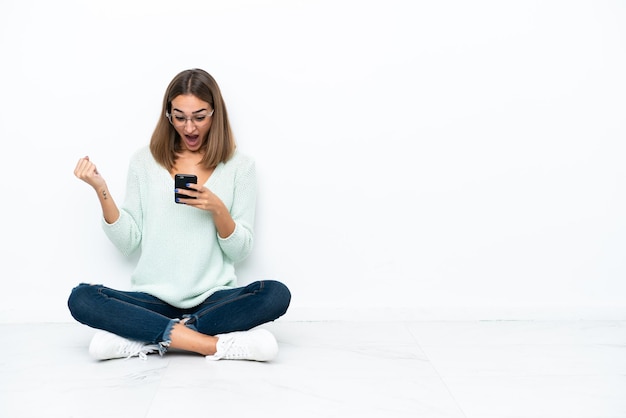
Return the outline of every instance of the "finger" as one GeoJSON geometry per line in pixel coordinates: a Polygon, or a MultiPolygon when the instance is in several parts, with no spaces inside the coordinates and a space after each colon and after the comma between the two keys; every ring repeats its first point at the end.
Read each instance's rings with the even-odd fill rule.
{"type": "Polygon", "coordinates": [[[77,165],[76,172],[77,172],[79,176],[81,176],[88,172],[88,171],[92,169],[93,165],[94,164],[88,161],[89,160],[81,159],[77,165]]]}
{"type": "Polygon", "coordinates": [[[196,187],[191,195],[199,199],[200,197],[201,199],[207,190],[206,188],[202,187],[198,187],[197,189],[196,187]]]}
{"type": "Polygon", "coordinates": [[[187,190],[183,189],[175,189],[175,193],[176,193],[178,198],[182,200],[195,200],[195,199],[187,190]]]}
{"type": "Polygon", "coordinates": [[[79,163],[75,171],[76,176],[81,179],[86,179],[94,176],[98,174],[96,167],[93,163],[87,160],[83,160],[79,162],[79,163]]]}
{"type": "Polygon", "coordinates": [[[198,198],[194,196],[191,196],[187,198],[183,198],[179,199],[180,201],[181,202],[194,207],[202,208],[206,205],[206,201],[198,198]]]}
{"type": "Polygon", "coordinates": [[[75,174],[78,170],[79,172],[80,167],[84,164],[85,158],[80,158],[77,162],[74,170],[75,174]]]}
{"type": "Polygon", "coordinates": [[[198,200],[192,197],[186,197],[180,196],[179,198],[178,196],[176,202],[178,203],[187,205],[192,206],[198,206],[198,200]]]}
{"type": "Polygon", "coordinates": [[[93,165],[93,164],[89,159],[89,157],[83,157],[85,158],[80,158],[77,164],[77,166],[82,166],[93,165]]]}
{"type": "Polygon", "coordinates": [[[83,173],[84,173],[85,169],[85,168],[88,163],[85,159],[81,158],[77,163],[74,172],[75,175],[80,178],[83,173]]]}
{"type": "Polygon", "coordinates": [[[202,186],[199,186],[195,183],[187,183],[186,186],[189,190],[198,193],[200,193],[202,186]]]}

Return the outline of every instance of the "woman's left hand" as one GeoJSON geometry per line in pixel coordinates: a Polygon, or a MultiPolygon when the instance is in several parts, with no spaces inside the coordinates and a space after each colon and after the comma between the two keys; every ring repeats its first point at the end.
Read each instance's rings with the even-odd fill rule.
{"type": "Polygon", "coordinates": [[[179,189],[178,192],[188,196],[191,198],[180,198],[179,202],[199,209],[208,211],[214,214],[219,213],[222,211],[227,210],[221,199],[207,188],[193,184],[189,184],[188,188],[193,188],[193,190],[179,189]]]}

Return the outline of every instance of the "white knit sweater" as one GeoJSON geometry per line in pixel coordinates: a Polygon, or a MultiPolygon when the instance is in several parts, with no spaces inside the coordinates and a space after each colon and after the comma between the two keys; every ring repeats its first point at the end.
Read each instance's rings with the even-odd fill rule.
{"type": "Polygon", "coordinates": [[[220,238],[209,212],[174,202],[174,180],[167,170],[155,161],[148,147],[144,147],[133,155],[129,167],[125,202],[120,209],[120,217],[114,224],[108,224],[103,220],[103,228],[109,238],[123,254],[129,255],[141,247],[141,255],[131,278],[132,290],[149,293],[176,307],[189,308],[196,306],[216,291],[236,286],[235,264],[247,257],[252,248],[254,235],[253,231],[257,186],[254,160],[237,151],[230,160],[217,166],[205,185],[224,202],[236,224],[235,231],[227,238],[220,238]]]}

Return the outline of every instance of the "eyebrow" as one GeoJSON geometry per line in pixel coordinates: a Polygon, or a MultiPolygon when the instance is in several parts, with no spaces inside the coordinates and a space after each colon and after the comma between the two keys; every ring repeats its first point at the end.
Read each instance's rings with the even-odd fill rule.
{"type": "MultiPolygon", "coordinates": [[[[192,114],[196,114],[201,112],[206,111],[208,112],[208,109],[204,108],[203,109],[197,110],[193,112],[192,113],[192,114]]],[[[175,108],[171,110],[174,111],[176,111],[184,114],[184,112],[182,110],[175,108]]]]}

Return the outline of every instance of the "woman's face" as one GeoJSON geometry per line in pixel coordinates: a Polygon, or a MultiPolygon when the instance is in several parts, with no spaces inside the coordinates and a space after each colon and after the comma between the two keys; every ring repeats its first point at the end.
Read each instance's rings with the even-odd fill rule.
{"type": "Polygon", "coordinates": [[[195,96],[190,94],[176,96],[171,102],[171,114],[170,119],[172,124],[180,136],[182,148],[189,151],[194,152],[199,151],[207,139],[212,122],[212,118],[213,110],[209,103],[202,100],[195,96]]]}

